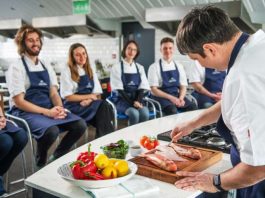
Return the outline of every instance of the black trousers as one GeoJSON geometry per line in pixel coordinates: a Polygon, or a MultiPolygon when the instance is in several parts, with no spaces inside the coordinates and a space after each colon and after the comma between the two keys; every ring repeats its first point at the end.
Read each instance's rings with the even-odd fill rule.
{"type": "Polygon", "coordinates": [[[85,121],[82,119],[79,120],[62,125],[61,124],[59,129],[59,127],[57,126],[53,126],[49,128],[45,131],[45,133],[37,142],[36,164],[40,167],[44,166],[46,164],[48,151],[51,146],[55,141],[60,133],[60,128],[67,131],[67,133],[63,138],[58,146],[54,152],[53,155],[56,159],[67,153],[71,148],[79,139],[85,132],[87,128],[85,121]]]}
{"type": "Polygon", "coordinates": [[[114,115],[111,107],[108,102],[104,101],[103,101],[99,107],[96,114],[93,119],[89,121],[89,124],[93,125],[96,129],[96,138],[103,136],[110,133],[114,131],[114,124],[113,126],[114,115]]]}
{"type": "Polygon", "coordinates": [[[165,115],[173,115],[178,113],[183,112],[189,111],[196,110],[198,109],[196,104],[192,102],[189,102],[191,103],[187,106],[183,108],[184,107],[175,107],[177,106],[173,104],[168,106],[164,107],[162,110],[165,115]]]}

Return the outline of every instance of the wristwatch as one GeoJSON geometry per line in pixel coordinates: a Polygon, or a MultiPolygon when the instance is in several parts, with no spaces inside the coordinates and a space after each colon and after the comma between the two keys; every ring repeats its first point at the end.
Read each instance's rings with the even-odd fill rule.
{"type": "Polygon", "coordinates": [[[219,192],[224,191],[226,191],[221,187],[221,183],[220,174],[216,175],[214,175],[213,180],[213,185],[217,188],[219,192]]]}

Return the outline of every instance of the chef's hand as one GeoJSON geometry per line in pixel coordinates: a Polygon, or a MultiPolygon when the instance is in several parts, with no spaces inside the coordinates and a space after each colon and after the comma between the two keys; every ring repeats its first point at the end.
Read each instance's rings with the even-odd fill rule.
{"type": "Polygon", "coordinates": [[[143,106],[140,102],[136,101],[134,101],[134,107],[138,109],[144,108],[143,107],[143,106]]]}
{"type": "Polygon", "coordinates": [[[214,185],[213,184],[213,179],[214,175],[213,174],[198,172],[191,172],[183,171],[180,171],[176,172],[176,175],[182,177],[186,177],[182,179],[175,182],[175,186],[178,188],[185,190],[191,191],[200,190],[206,192],[214,193],[218,191],[214,185]]]}
{"type": "Polygon", "coordinates": [[[84,107],[84,106],[88,106],[94,101],[91,99],[85,99],[87,100],[82,100],[80,103],[80,105],[84,107]]]}
{"type": "Polygon", "coordinates": [[[185,136],[191,133],[195,128],[193,127],[191,122],[190,121],[188,122],[183,122],[179,124],[172,130],[170,135],[172,139],[173,142],[177,142],[178,138],[179,139],[183,136],[185,136]]]}
{"type": "Polygon", "coordinates": [[[1,129],[5,128],[6,124],[6,118],[2,115],[0,115],[0,129],[1,129]]]}

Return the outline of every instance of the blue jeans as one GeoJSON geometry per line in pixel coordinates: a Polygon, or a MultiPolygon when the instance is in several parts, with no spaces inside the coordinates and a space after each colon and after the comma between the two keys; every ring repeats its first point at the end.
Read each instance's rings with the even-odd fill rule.
{"type": "Polygon", "coordinates": [[[129,118],[129,126],[142,122],[149,120],[149,111],[147,107],[144,107],[140,109],[137,109],[133,107],[129,107],[131,108],[126,109],[125,113],[129,118]]]}
{"type": "Polygon", "coordinates": [[[3,188],[3,181],[2,177],[7,171],[16,157],[23,149],[26,146],[28,139],[26,132],[22,129],[20,129],[20,131],[12,133],[0,133],[0,195],[4,193],[5,192],[3,188]]]}

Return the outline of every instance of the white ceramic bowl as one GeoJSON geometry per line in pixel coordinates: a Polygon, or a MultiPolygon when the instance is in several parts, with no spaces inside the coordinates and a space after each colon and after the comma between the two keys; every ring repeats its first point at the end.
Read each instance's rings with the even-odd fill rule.
{"type": "Polygon", "coordinates": [[[127,160],[129,167],[129,174],[126,175],[122,177],[114,178],[116,179],[97,180],[78,180],[73,178],[70,166],[68,165],[72,163],[70,163],[64,164],[57,169],[57,173],[64,179],[69,182],[73,184],[73,185],[80,186],[87,188],[101,188],[114,186],[127,180],[131,178],[137,171],[137,165],[132,162],[128,161],[127,160]]]}

